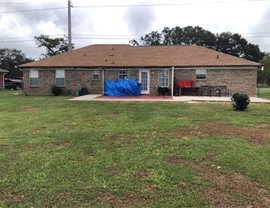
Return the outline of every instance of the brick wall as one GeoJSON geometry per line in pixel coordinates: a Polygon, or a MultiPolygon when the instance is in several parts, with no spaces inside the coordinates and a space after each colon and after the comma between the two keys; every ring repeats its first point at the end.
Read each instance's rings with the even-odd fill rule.
{"type": "Polygon", "coordinates": [[[202,85],[225,85],[229,89],[230,95],[235,94],[233,93],[239,92],[247,94],[250,96],[256,96],[257,76],[257,70],[251,69],[208,69],[207,72],[207,79],[205,80],[196,80],[196,70],[194,69],[181,69],[179,70],[175,70],[175,76],[177,80],[193,80],[195,81],[195,85],[196,87],[200,87],[202,85]]]}
{"type": "MultiPolygon", "coordinates": [[[[103,94],[103,87],[102,70],[97,70],[90,69],[88,70],[65,70],[65,87],[61,88],[66,95],[68,90],[71,90],[73,96],[75,94],[76,89],[80,89],[85,87],[89,90],[90,94],[103,94]],[[93,71],[99,71],[99,75],[100,75],[98,80],[93,80],[93,71]]],[[[52,95],[51,86],[55,84],[55,70],[39,70],[39,83],[38,87],[33,87],[29,86],[29,71],[23,71],[24,93],[30,95],[52,95]]],[[[118,70],[105,70],[105,80],[117,80],[119,76],[118,70]]],[[[139,76],[138,70],[130,70],[129,73],[129,77],[138,80],[139,76]]]]}
{"type": "Polygon", "coordinates": [[[29,84],[29,71],[23,71],[23,75],[24,93],[28,95],[52,95],[51,91],[51,87],[55,82],[55,71],[51,70],[45,70],[43,71],[39,71],[39,78],[38,82],[39,86],[37,87],[31,87],[29,84]]]}
{"type": "MultiPolygon", "coordinates": [[[[97,80],[93,80],[92,75],[93,71],[83,70],[73,71],[75,70],[66,70],[65,73],[65,87],[61,88],[66,95],[68,90],[72,90],[71,91],[74,96],[76,89],[80,90],[81,88],[86,87],[92,95],[93,94],[98,94],[103,93],[102,72],[103,71],[99,70],[100,74],[100,78],[97,80]]],[[[33,87],[29,86],[29,71],[23,71],[24,90],[25,94],[32,95],[52,95],[51,88],[55,83],[55,70],[40,70],[39,73],[39,83],[38,87],[33,87]]]]}
{"type": "MultiPolygon", "coordinates": [[[[150,95],[157,95],[158,83],[158,74],[159,70],[157,69],[153,70],[150,70],[150,95]]],[[[169,70],[169,87],[171,90],[171,70],[169,70]]]]}
{"type": "MultiPolygon", "coordinates": [[[[105,70],[105,77],[104,75],[105,80],[118,80],[119,78],[119,70],[105,70]]],[[[130,70],[128,73],[128,77],[131,78],[133,78],[137,80],[138,82],[139,78],[139,71],[137,70],[130,70]]]]}
{"type": "MultiPolygon", "coordinates": [[[[196,80],[195,77],[196,69],[175,69],[175,74],[176,80],[194,80],[196,88],[202,85],[226,85],[229,90],[231,95],[236,92],[240,92],[245,93],[251,96],[256,96],[257,75],[257,71],[249,69],[223,69],[207,69],[207,80],[196,80]]],[[[65,76],[66,80],[66,85],[62,88],[65,93],[68,89],[71,90],[73,95],[75,94],[75,90],[85,87],[89,90],[91,94],[103,94],[102,70],[100,70],[100,80],[93,80],[92,77],[93,69],[90,70],[66,70],[65,76]]],[[[29,87],[29,71],[23,71],[24,89],[24,93],[31,95],[52,95],[51,90],[51,86],[55,84],[55,70],[39,70],[39,87],[29,87]]],[[[150,72],[150,95],[157,95],[158,79],[158,69],[151,69],[150,72]]],[[[105,80],[118,80],[118,70],[105,70],[105,80]]],[[[139,70],[129,70],[129,77],[139,80],[139,70]]],[[[169,76],[169,86],[171,89],[171,70],[169,76]]]]}
{"type": "Polygon", "coordinates": [[[102,70],[96,70],[99,71],[99,79],[94,81],[92,76],[94,71],[92,69],[91,71],[85,70],[77,71],[67,70],[66,73],[66,91],[67,89],[71,90],[72,94],[74,95],[75,90],[77,89],[79,90],[84,87],[88,89],[90,94],[102,94],[103,92],[102,74],[102,70]]]}

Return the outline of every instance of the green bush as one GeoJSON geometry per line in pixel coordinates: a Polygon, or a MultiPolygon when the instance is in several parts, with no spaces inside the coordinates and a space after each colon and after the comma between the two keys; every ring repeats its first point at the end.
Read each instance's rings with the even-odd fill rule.
{"type": "Polygon", "coordinates": [[[56,86],[57,85],[53,85],[51,88],[52,92],[55,96],[60,96],[58,95],[62,94],[62,89],[61,88],[56,86]]]}
{"type": "Polygon", "coordinates": [[[233,108],[237,111],[245,111],[250,102],[250,99],[248,95],[241,93],[237,93],[233,94],[233,95],[231,99],[232,102],[234,102],[233,104],[233,108]]]}
{"type": "Polygon", "coordinates": [[[171,93],[169,88],[167,87],[158,87],[158,91],[157,89],[158,93],[158,95],[162,95],[165,96],[166,95],[167,96],[171,94],[169,93],[171,93]]]}

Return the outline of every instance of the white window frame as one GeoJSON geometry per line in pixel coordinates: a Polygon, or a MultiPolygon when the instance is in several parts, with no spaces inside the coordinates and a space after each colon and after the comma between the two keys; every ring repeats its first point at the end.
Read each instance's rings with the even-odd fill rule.
{"type": "Polygon", "coordinates": [[[161,87],[169,87],[169,70],[167,69],[162,69],[164,70],[159,70],[158,73],[158,86],[161,87]]]}
{"type": "Polygon", "coordinates": [[[92,80],[100,80],[100,71],[98,70],[96,70],[92,72],[92,80]]]}
{"type": "Polygon", "coordinates": [[[127,70],[119,70],[118,73],[118,77],[119,79],[123,78],[124,79],[128,79],[129,75],[129,71],[127,70]]]}
{"type": "Polygon", "coordinates": [[[55,85],[58,87],[64,87],[65,85],[65,70],[60,69],[56,69],[58,70],[55,70],[55,85]]]}
{"type": "Polygon", "coordinates": [[[207,80],[207,69],[196,69],[196,76],[195,74],[196,80],[207,80]]]}
{"type": "Polygon", "coordinates": [[[31,87],[35,87],[39,86],[39,71],[35,69],[30,69],[29,72],[29,86],[31,87]]]}

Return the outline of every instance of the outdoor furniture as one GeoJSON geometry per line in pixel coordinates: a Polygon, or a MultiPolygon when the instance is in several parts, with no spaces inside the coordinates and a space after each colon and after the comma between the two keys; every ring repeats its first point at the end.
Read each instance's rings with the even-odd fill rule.
{"type": "Polygon", "coordinates": [[[201,88],[201,96],[219,96],[217,97],[225,96],[229,96],[229,90],[226,86],[210,85],[202,85],[201,88]]]}
{"type": "Polygon", "coordinates": [[[191,92],[193,94],[195,93],[197,95],[199,91],[199,88],[194,88],[194,81],[192,80],[178,80],[176,83],[176,88],[177,86],[179,96],[182,95],[183,95],[188,92],[191,92]]]}

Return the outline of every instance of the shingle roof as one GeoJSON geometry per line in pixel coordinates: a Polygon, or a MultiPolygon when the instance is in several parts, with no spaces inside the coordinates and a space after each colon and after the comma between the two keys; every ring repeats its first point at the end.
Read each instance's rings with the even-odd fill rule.
{"type": "Polygon", "coordinates": [[[193,45],[156,46],[141,46],[119,45],[92,45],[85,47],[44,59],[21,65],[20,68],[41,67],[187,67],[210,66],[260,66],[261,64],[229,55],[210,49],[193,45]]]}

